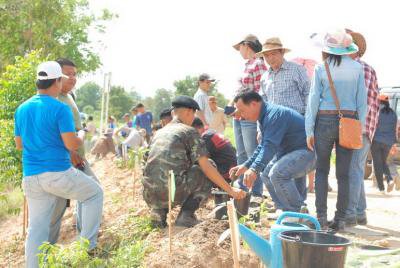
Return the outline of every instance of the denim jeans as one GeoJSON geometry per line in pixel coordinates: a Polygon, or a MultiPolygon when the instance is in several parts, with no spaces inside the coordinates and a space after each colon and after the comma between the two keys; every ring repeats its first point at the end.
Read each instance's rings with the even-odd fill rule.
{"type": "Polygon", "coordinates": [[[265,184],[274,202],[276,207],[285,211],[292,211],[299,212],[305,201],[307,192],[306,189],[306,176],[310,171],[314,170],[316,161],[315,153],[306,149],[301,149],[289,153],[283,156],[279,159],[275,158],[270,162],[262,173],[261,177],[265,184]]]}
{"type": "MultiPolygon", "coordinates": [[[[67,202],[67,199],[61,197],[57,197],[55,207],[52,216],[50,228],[49,241],[51,244],[55,244],[58,240],[63,216],[65,214],[67,202]]],[[[78,234],[81,234],[82,225],[81,221],[82,217],[82,202],[78,201],[76,207],[76,226],[78,234]]],[[[94,179],[98,184],[99,180],[91,169],[89,164],[86,159],[84,160],[85,164],[82,172],[84,173],[92,179],[94,179]]]]}
{"type": "Polygon", "coordinates": [[[365,134],[363,136],[363,146],[361,149],[355,150],[353,152],[349,173],[349,193],[351,193],[349,196],[349,202],[348,207],[346,213],[346,218],[365,217],[366,215],[365,211],[366,209],[366,201],[364,184],[365,166],[369,150],[370,150],[371,144],[369,140],[365,134]]]}
{"type": "Polygon", "coordinates": [[[25,246],[26,267],[38,267],[38,260],[37,255],[39,251],[38,247],[49,240],[51,219],[59,197],[66,199],[73,199],[82,202],[82,231],[80,236],[90,241],[90,249],[95,248],[97,241],[97,236],[102,216],[103,200],[103,192],[100,185],[82,172],[74,168],[60,172],[47,172],[37,175],[24,177],[22,184],[23,189],[27,199],[29,211],[29,220],[28,233],[25,246]]]}
{"type": "Polygon", "coordinates": [[[349,199],[349,169],[352,157],[353,150],[345,148],[339,145],[339,119],[337,115],[318,115],[316,121],[314,134],[315,136],[315,148],[317,156],[315,187],[316,198],[315,203],[317,210],[317,218],[327,218],[328,177],[330,169],[330,162],[331,154],[334,144],[336,149],[336,175],[338,186],[338,193],[336,207],[335,220],[340,220],[344,222],[349,199]]]}
{"type": "MultiPolygon", "coordinates": [[[[257,140],[257,123],[255,122],[244,120],[238,120],[234,119],[233,122],[235,140],[237,152],[237,164],[239,165],[244,163],[247,159],[251,157],[255,150],[258,145],[257,140]]],[[[262,181],[259,176],[254,183],[252,190],[252,194],[256,196],[262,196],[263,190],[263,185],[262,181]]],[[[239,180],[239,185],[242,190],[247,190],[246,186],[243,184],[243,180],[242,176],[239,180]]]]}
{"type": "Polygon", "coordinates": [[[383,183],[383,174],[386,174],[387,181],[388,183],[392,180],[393,180],[390,174],[391,174],[387,163],[387,159],[391,148],[391,146],[380,142],[374,141],[373,142],[371,146],[371,152],[373,160],[374,169],[377,183],[380,191],[384,191],[385,187],[383,183]]]}

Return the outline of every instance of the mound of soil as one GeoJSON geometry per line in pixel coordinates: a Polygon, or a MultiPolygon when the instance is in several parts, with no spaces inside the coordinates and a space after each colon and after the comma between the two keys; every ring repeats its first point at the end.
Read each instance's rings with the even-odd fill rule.
{"type": "MultiPolygon", "coordinates": [[[[145,266],[157,268],[170,267],[200,268],[201,267],[208,268],[212,267],[225,268],[229,268],[233,267],[233,263],[230,238],[227,238],[219,247],[216,243],[223,232],[229,228],[229,222],[210,219],[204,221],[192,228],[185,229],[174,227],[174,233],[172,243],[172,255],[169,254],[169,240],[167,234],[163,237],[149,237],[154,247],[154,251],[148,255],[145,261],[145,266]]],[[[241,251],[241,267],[259,267],[259,259],[251,252],[242,248],[241,251]]]]}

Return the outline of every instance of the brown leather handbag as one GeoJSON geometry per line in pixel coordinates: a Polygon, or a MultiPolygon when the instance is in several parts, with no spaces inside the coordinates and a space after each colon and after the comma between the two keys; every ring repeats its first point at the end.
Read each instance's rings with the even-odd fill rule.
{"type": "Polygon", "coordinates": [[[339,119],[339,144],[343,147],[349,149],[359,149],[363,147],[362,138],[362,126],[361,121],[356,119],[343,117],[343,114],[340,109],[340,105],[339,101],[337,97],[336,90],[330,72],[328,63],[325,60],[325,67],[329,81],[331,94],[334,99],[336,107],[338,111],[339,119]]]}

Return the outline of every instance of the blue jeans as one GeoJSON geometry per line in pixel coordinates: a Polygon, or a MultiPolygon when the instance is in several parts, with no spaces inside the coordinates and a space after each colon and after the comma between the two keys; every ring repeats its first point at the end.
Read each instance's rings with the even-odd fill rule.
{"type": "Polygon", "coordinates": [[[337,115],[318,115],[316,120],[315,129],[315,147],[317,158],[315,184],[315,195],[316,193],[315,205],[317,209],[317,218],[326,219],[327,215],[328,176],[329,175],[330,167],[331,154],[334,144],[336,149],[336,175],[338,186],[338,194],[336,206],[335,220],[345,220],[346,212],[348,206],[349,194],[349,169],[352,158],[352,154],[353,150],[345,148],[339,145],[339,119],[337,115]]]}
{"type": "Polygon", "coordinates": [[[315,153],[306,149],[301,149],[289,153],[283,156],[279,159],[275,158],[270,162],[262,173],[261,177],[265,184],[277,208],[286,211],[292,211],[299,212],[301,207],[306,203],[304,203],[307,194],[306,185],[306,174],[315,169],[316,158],[315,157],[315,153]]]}
{"type": "Polygon", "coordinates": [[[364,185],[365,165],[367,158],[371,145],[369,140],[366,135],[363,135],[363,148],[356,150],[354,150],[350,166],[349,177],[349,192],[351,193],[349,196],[349,202],[348,207],[346,211],[346,218],[362,217],[366,216],[365,212],[366,208],[366,201],[364,185]]]}
{"type": "Polygon", "coordinates": [[[53,216],[54,210],[60,197],[64,199],[73,199],[82,202],[82,230],[80,236],[90,241],[90,249],[94,248],[97,243],[97,236],[102,216],[103,200],[103,192],[100,185],[95,181],[80,171],[74,168],[71,168],[61,172],[47,172],[37,175],[24,177],[22,184],[23,189],[27,199],[29,211],[29,219],[28,234],[26,240],[25,249],[26,267],[38,267],[38,260],[37,255],[39,252],[39,246],[49,240],[50,232],[50,226],[53,216]]]}
{"type": "MultiPolygon", "coordinates": [[[[238,120],[234,119],[233,122],[235,140],[237,152],[237,164],[239,165],[244,163],[248,159],[252,156],[255,150],[258,145],[257,140],[257,123],[255,122],[244,120],[238,120]]],[[[263,185],[262,181],[259,176],[254,183],[252,190],[252,194],[256,196],[262,196],[263,190],[263,185]]],[[[239,180],[239,184],[240,188],[247,191],[248,190],[243,183],[243,176],[239,180]]]]}

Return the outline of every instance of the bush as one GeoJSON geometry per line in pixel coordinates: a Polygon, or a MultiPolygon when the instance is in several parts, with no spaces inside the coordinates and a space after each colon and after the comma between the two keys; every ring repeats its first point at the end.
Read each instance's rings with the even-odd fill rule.
{"type": "Polygon", "coordinates": [[[7,66],[6,67],[0,78],[0,119],[13,120],[14,113],[18,106],[36,93],[35,81],[36,79],[36,68],[39,63],[43,61],[43,57],[41,56],[40,51],[33,51],[24,57],[17,57],[15,64],[7,66]]]}
{"type": "Polygon", "coordinates": [[[10,186],[14,187],[20,185],[22,178],[22,159],[21,152],[15,149],[14,134],[14,124],[13,120],[15,111],[19,105],[36,93],[35,87],[36,73],[36,67],[43,59],[39,51],[34,51],[24,57],[17,57],[15,64],[11,65],[5,67],[5,71],[1,74],[0,79],[0,152],[0,201],[7,205],[10,203],[6,192],[10,186]]]}

